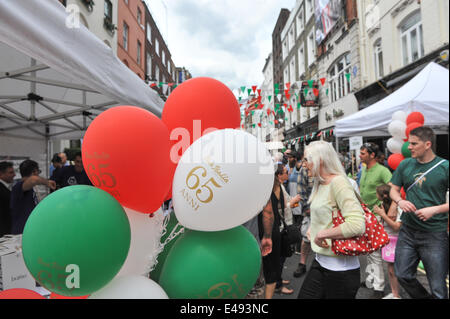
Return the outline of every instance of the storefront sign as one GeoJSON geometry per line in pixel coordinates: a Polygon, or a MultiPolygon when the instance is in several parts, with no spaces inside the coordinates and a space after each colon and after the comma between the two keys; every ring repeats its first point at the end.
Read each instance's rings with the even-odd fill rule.
{"type": "Polygon", "coordinates": [[[302,82],[300,98],[300,103],[302,107],[319,107],[319,87],[318,82],[314,81],[312,88],[308,82],[302,82]]]}

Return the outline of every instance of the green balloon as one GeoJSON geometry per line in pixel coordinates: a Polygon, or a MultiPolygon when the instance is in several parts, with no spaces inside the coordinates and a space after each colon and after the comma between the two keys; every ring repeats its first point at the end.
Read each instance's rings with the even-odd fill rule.
{"type": "Polygon", "coordinates": [[[410,142],[405,142],[402,147],[402,151],[401,149],[402,155],[406,158],[412,157],[411,156],[411,152],[408,148],[410,144],[410,142]]]}
{"type": "Polygon", "coordinates": [[[119,271],[126,259],[130,245],[130,225],[125,212],[120,204],[113,197],[103,190],[91,186],[79,185],[63,188],[49,195],[34,209],[25,226],[22,241],[23,254],[26,266],[35,279],[45,288],[60,295],[69,296],[83,296],[91,294],[106,285],[119,271]]]}
{"type": "Polygon", "coordinates": [[[170,298],[187,299],[197,298],[204,299],[233,299],[244,298],[253,287],[260,273],[261,257],[259,246],[253,235],[243,226],[239,226],[230,230],[215,232],[203,232],[187,230],[182,234],[169,253],[163,267],[160,279],[160,284],[170,298]]]}
{"type": "MultiPolygon", "coordinates": [[[[154,281],[158,283],[160,278],[161,272],[166,259],[170,251],[174,245],[177,240],[181,237],[180,233],[179,235],[172,239],[169,243],[165,245],[163,251],[158,255],[157,260],[158,262],[154,270],[150,271],[150,278],[154,281]]],[[[166,233],[161,237],[160,242],[163,243],[168,237],[172,231],[178,223],[175,213],[171,213],[169,221],[166,227],[166,233]]],[[[177,232],[180,228],[178,226],[176,230],[177,232]]]]}

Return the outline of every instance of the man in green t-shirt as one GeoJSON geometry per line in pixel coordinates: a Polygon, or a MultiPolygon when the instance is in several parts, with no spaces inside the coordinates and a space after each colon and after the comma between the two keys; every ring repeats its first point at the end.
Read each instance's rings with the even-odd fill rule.
{"type": "MultiPolygon", "coordinates": [[[[377,158],[379,151],[378,145],[371,143],[364,143],[360,150],[360,160],[367,165],[362,172],[360,182],[360,190],[361,198],[371,211],[375,205],[381,205],[381,202],[377,198],[376,188],[381,185],[386,184],[391,180],[392,174],[386,167],[378,163],[377,158]]],[[[382,256],[380,250],[374,252],[367,257],[367,263],[366,270],[367,276],[364,285],[368,288],[373,288],[374,290],[372,298],[378,299],[384,297],[385,279],[382,256]]],[[[382,219],[378,216],[377,216],[378,220],[382,219]]]]}
{"type": "Polygon", "coordinates": [[[435,135],[431,128],[425,127],[420,127],[411,131],[409,137],[411,158],[402,161],[395,172],[391,181],[391,197],[403,211],[401,218],[402,222],[396,247],[394,268],[396,276],[403,287],[414,299],[433,298],[448,299],[448,293],[445,279],[448,273],[449,246],[447,229],[449,205],[446,201],[446,192],[448,188],[449,176],[449,162],[435,155],[433,148],[435,144],[435,135]],[[422,260],[428,279],[431,291],[431,296],[416,278],[417,268],[420,260],[422,260]],[[400,192],[402,186],[406,192],[406,200],[402,199],[400,192]],[[427,173],[422,179],[423,173],[427,173]]]}

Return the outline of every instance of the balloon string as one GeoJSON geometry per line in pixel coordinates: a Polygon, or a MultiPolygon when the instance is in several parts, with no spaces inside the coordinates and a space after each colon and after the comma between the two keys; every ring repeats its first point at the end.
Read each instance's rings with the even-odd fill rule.
{"type": "MultiPolygon", "coordinates": [[[[148,273],[149,273],[154,270],[158,263],[158,259],[157,258],[162,251],[163,251],[165,246],[180,234],[184,232],[184,227],[177,223],[169,235],[165,240],[163,243],[159,242],[155,251],[150,257],[150,264],[148,268],[148,273]],[[179,229],[177,228],[182,227],[179,229]]],[[[164,236],[167,232],[167,226],[170,220],[170,214],[167,214],[164,219],[161,226],[161,234],[160,238],[164,236]]]]}

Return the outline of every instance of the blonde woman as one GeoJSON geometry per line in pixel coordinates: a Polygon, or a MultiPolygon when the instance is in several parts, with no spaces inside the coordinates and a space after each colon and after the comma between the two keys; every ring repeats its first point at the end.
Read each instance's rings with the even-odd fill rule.
{"type": "Polygon", "coordinates": [[[364,213],[351,185],[348,180],[337,154],[330,144],[319,140],[308,145],[305,150],[305,158],[307,162],[308,174],[315,179],[309,202],[310,208],[311,223],[309,232],[311,241],[311,248],[317,254],[308,273],[298,296],[299,299],[354,299],[360,284],[360,264],[357,256],[336,256],[331,249],[331,240],[349,238],[363,234],[365,230],[365,222],[364,213]],[[337,227],[333,227],[332,220],[332,215],[338,208],[346,221],[337,227]]]}

